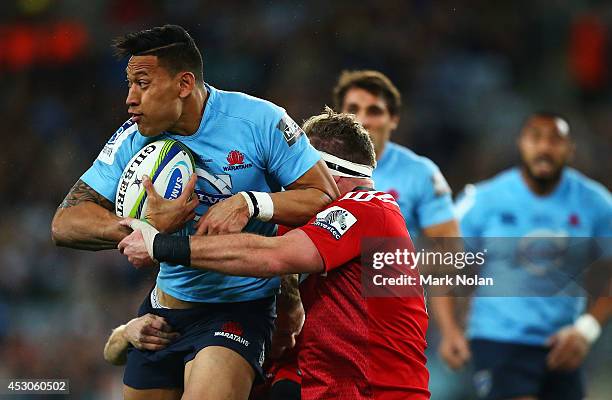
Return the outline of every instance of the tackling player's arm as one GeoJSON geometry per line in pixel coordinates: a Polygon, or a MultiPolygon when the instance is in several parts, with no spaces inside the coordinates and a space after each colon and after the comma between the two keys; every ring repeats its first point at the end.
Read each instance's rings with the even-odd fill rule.
{"type": "Polygon", "coordinates": [[[83,181],[79,179],[70,190],[66,197],[59,206],[52,221],[52,239],[56,245],[88,250],[99,250],[116,248],[117,243],[131,233],[130,229],[119,224],[120,218],[114,214],[114,204],[93,189],[83,181]]]}
{"type": "Polygon", "coordinates": [[[135,230],[118,245],[119,250],[128,257],[129,261],[137,267],[147,265],[149,259],[155,257],[159,260],[217,272],[228,275],[266,277],[299,273],[316,273],[324,270],[323,260],[312,240],[300,229],[293,230],[282,236],[276,237],[269,237],[246,233],[217,236],[175,236],[159,233],[155,228],[144,222],[132,219],[127,219],[121,222],[125,227],[130,226],[135,230]]]}
{"type": "Polygon", "coordinates": [[[202,237],[192,236],[190,245],[191,253],[191,266],[230,275],[262,277],[270,277],[298,273],[311,273],[322,272],[324,268],[323,261],[316,247],[309,237],[302,231],[298,229],[279,237],[267,237],[251,234],[241,234],[211,237],[202,237]]]}

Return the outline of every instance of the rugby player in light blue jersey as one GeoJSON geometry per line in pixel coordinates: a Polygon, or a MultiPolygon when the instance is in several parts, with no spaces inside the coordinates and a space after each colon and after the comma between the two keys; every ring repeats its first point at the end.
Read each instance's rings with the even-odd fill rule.
{"type": "MultiPolygon", "coordinates": [[[[410,234],[413,239],[423,235],[429,237],[460,237],[459,229],[454,212],[450,188],[438,167],[429,159],[391,141],[391,134],[398,128],[401,103],[401,94],[389,78],[380,72],[371,70],[342,71],[333,93],[335,108],[344,112],[353,113],[368,131],[373,142],[377,156],[377,165],[372,175],[376,189],[392,194],[398,203],[403,214],[410,234]]],[[[466,386],[435,357],[435,346],[427,348],[428,366],[431,375],[430,386],[432,397],[453,400],[466,386]]],[[[436,343],[437,337],[428,333],[428,342],[436,343]]],[[[465,348],[467,354],[467,342],[465,348]]]]}
{"type": "Polygon", "coordinates": [[[427,158],[416,154],[407,148],[390,141],[391,134],[398,127],[401,102],[401,94],[389,78],[380,72],[371,70],[343,71],[333,92],[335,108],[342,112],[355,114],[360,123],[366,128],[374,144],[377,160],[377,166],[373,173],[376,189],[392,194],[398,203],[405,218],[410,235],[414,238],[424,234],[430,237],[459,237],[458,225],[455,219],[450,188],[437,166],[427,158]]]}
{"type": "MultiPolygon", "coordinates": [[[[197,179],[190,179],[199,200],[190,202],[187,195],[172,201],[153,196],[147,210],[147,220],[161,231],[174,232],[187,221],[192,234],[213,234],[245,231],[274,236],[276,223],[291,226],[302,225],[338,196],[339,192],[325,165],[297,124],[279,107],[269,102],[240,93],[218,90],[204,82],[202,57],[193,40],[183,28],[174,24],[125,35],[114,43],[119,56],[130,56],[126,71],[129,89],[126,104],[132,117],[112,136],[92,165],[76,183],[58,209],[52,224],[53,238],[58,245],[90,250],[111,249],[132,231],[119,224],[120,218],[113,213],[116,189],[120,176],[130,158],[149,142],[165,138],[176,139],[190,148],[195,158],[197,179]],[[196,225],[190,220],[195,210],[201,218],[196,225]],[[249,203],[239,192],[244,192],[253,197],[249,203]]],[[[279,288],[279,279],[265,279],[233,277],[180,266],[168,266],[162,262],[155,287],[141,306],[139,315],[150,313],[163,317],[181,336],[162,351],[154,352],[130,348],[124,379],[126,399],[207,398],[246,399],[255,378],[261,375],[264,356],[269,349],[274,317],[274,300],[279,288]]],[[[143,183],[151,191],[150,179],[143,183]]]]}
{"type": "MultiPolygon", "coordinates": [[[[539,112],[530,116],[523,125],[518,142],[522,164],[474,186],[468,186],[457,204],[462,233],[467,237],[482,238],[483,246],[503,247],[512,254],[507,258],[493,253],[483,272],[494,278],[497,289],[483,286],[476,289],[472,302],[467,331],[474,363],[474,383],[478,396],[483,399],[560,400],[576,400],[584,398],[584,387],[580,366],[612,310],[610,297],[596,298],[585,312],[585,292],[567,292],[575,282],[568,280],[556,287],[559,291],[541,291],[560,277],[560,257],[569,257],[572,249],[566,248],[559,252],[549,250],[571,238],[597,237],[612,238],[612,197],[605,187],[567,166],[574,151],[568,122],[558,114],[539,112]],[[519,238],[522,244],[550,242],[546,252],[529,252],[525,245],[518,246],[519,238]],[[511,297],[495,297],[495,290],[511,293],[511,297]],[[498,238],[517,238],[512,241],[498,238]],[[568,239],[560,243],[559,238],[568,239]]],[[[464,335],[455,320],[451,300],[435,309],[441,322],[443,337],[442,356],[450,363],[455,362],[456,354],[464,345],[464,335]]],[[[576,264],[584,268],[588,262],[579,260],[576,264]]]]}

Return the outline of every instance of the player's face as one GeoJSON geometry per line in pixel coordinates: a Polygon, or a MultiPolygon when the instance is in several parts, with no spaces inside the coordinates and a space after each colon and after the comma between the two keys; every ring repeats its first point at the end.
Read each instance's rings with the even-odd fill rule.
{"type": "Polygon", "coordinates": [[[560,119],[547,117],[536,116],[529,119],[523,127],[519,140],[519,148],[522,160],[527,172],[533,179],[543,181],[557,180],[560,175],[563,168],[569,161],[573,153],[573,144],[569,136],[569,128],[566,122],[560,119]]]}
{"type": "Polygon", "coordinates": [[[129,90],[126,100],[128,111],[132,116],[132,120],[137,123],[139,132],[145,136],[154,136],[171,129],[181,116],[182,108],[182,102],[179,96],[180,86],[177,79],[171,76],[167,70],[159,65],[157,56],[134,56],[130,58],[126,71],[129,90]]]}
{"type": "Polygon", "coordinates": [[[392,116],[389,111],[386,102],[383,97],[374,95],[366,90],[359,88],[351,88],[346,93],[344,97],[341,112],[355,114],[358,120],[370,134],[377,156],[379,155],[385,144],[389,139],[392,131],[396,129],[399,121],[398,116],[392,116]]]}

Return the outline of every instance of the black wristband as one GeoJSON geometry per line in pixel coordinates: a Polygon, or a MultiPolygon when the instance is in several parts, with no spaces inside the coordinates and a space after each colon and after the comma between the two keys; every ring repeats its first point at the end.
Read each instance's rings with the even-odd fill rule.
{"type": "Polygon", "coordinates": [[[257,199],[254,194],[250,191],[246,191],[247,194],[251,200],[251,201],[253,204],[254,211],[252,216],[250,217],[252,218],[256,218],[259,214],[260,211],[257,199]]]}
{"type": "Polygon", "coordinates": [[[153,243],[153,258],[160,262],[166,262],[179,265],[190,266],[191,261],[190,240],[189,236],[178,236],[160,233],[155,236],[153,243]]]}

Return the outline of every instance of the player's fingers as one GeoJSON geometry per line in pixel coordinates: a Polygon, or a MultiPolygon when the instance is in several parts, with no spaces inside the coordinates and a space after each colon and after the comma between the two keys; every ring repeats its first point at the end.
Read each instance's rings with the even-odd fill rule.
{"type": "Polygon", "coordinates": [[[146,343],[141,345],[140,349],[143,350],[156,351],[161,350],[167,347],[167,345],[161,344],[154,344],[146,343]]]}
{"type": "Polygon", "coordinates": [[[548,366],[552,369],[556,369],[558,366],[563,356],[564,345],[563,347],[562,343],[556,342],[554,346],[551,349],[547,357],[547,362],[548,366]]]}
{"type": "Polygon", "coordinates": [[[195,197],[190,200],[189,201],[186,206],[190,211],[194,211],[197,207],[199,204],[199,199],[196,197],[195,197]]]}
{"type": "Polygon", "coordinates": [[[134,218],[128,217],[120,220],[119,223],[120,225],[132,228],[132,226],[131,225],[134,220],[134,218]]]}
{"type": "Polygon", "coordinates": [[[172,334],[174,333],[165,332],[161,330],[152,327],[152,326],[148,326],[143,329],[142,333],[149,336],[154,336],[170,340],[171,339],[175,338],[176,335],[172,334]]]}
{"type": "Polygon", "coordinates": [[[197,176],[194,172],[190,177],[183,191],[179,197],[180,198],[184,200],[185,200],[192,196],[194,192],[197,181],[197,176]]]}
{"type": "Polygon", "coordinates": [[[121,254],[123,254],[125,249],[127,246],[125,239],[120,242],[119,243],[117,248],[118,248],[121,254]]]}
{"type": "Polygon", "coordinates": [[[170,343],[171,342],[169,339],[161,337],[154,335],[144,335],[140,338],[140,342],[143,344],[161,344],[166,345],[170,343]]]}
{"type": "Polygon", "coordinates": [[[157,330],[162,330],[162,328],[164,324],[165,321],[152,317],[148,326],[150,327],[157,330]]]}
{"type": "Polygon", "coordinates": [[[458,344],[457,349],[458,354],[461,360],[464,362],[468,361],[471,357],[471,353],[469,347],[469,346],[465,340],[463,340],[458,344]]]}
{"type": "Polygon", "coordinates": [[[195,212],[191,212],[187,217],[185,222],[187,222],[191,221],[195,218],[196,214],[195,212]]]}
{"type": "Polygon", "coordinates": [[[151,198],[160,198],[161,196],[157,193],[151,180],[147,175],[143,175],[142,178],[142,182],[148,197],[151,198]]]}

